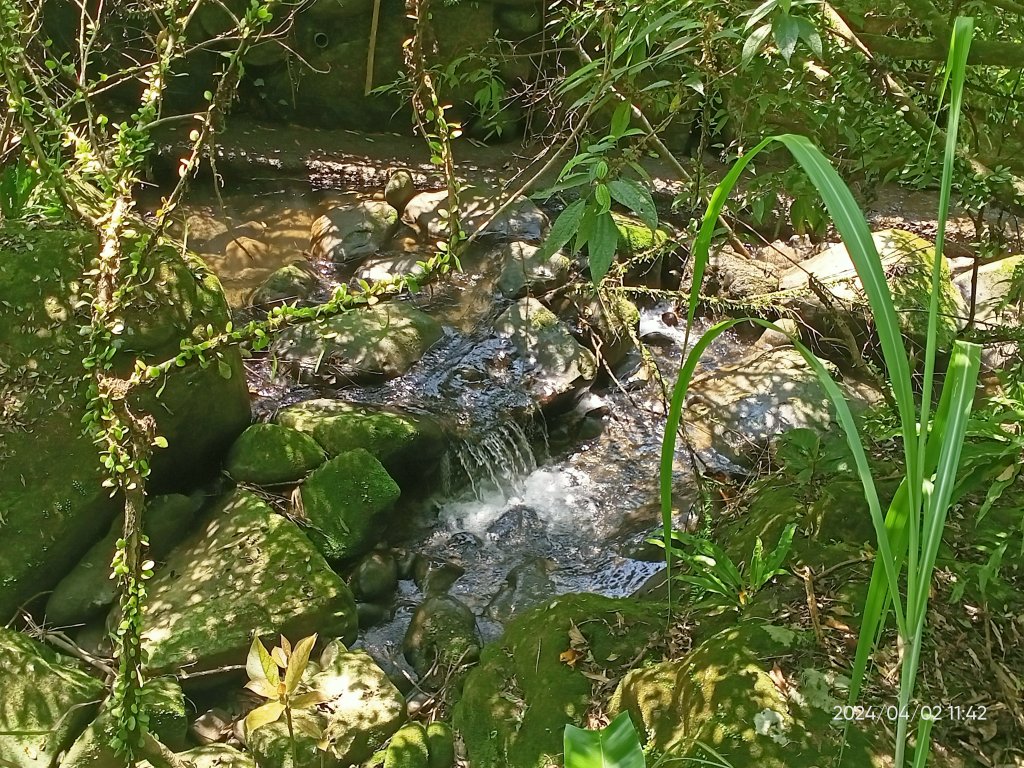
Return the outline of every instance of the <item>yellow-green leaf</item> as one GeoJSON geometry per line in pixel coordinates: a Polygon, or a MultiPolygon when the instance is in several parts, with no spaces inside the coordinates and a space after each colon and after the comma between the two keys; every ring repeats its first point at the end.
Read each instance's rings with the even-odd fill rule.
{"type": "Polygon", "coordinates": [[[246,734],[250,734],[259,728],[277,721],[283,713],[285,709],[284,705],[276,701],[272,701],[265,704],[253,710],[246,716],[245,723],[246,734]]]}
{"type": "Polygon", "coordinates": [[[285,679],[285,686],[289,694],[295,691],[307,666],[312,649],[317,639],[317,634],[299,640],[292,653],[286,672],[285,679]]]}

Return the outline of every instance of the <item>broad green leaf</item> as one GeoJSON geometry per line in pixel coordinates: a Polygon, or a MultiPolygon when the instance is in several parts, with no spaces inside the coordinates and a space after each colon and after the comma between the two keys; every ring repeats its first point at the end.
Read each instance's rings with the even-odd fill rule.
{"type": "Polygon", "coordinates": [[[658,216],[655,204],[650,191],[640,184],[632,179],[621,178],[608,182],[608,188],[614,200],[637,215],[645,225],[654,230],[658,225],[658,216]]]}
{"type": "Polygon", "coordinates": [[[775,19],[772,29],[775,41],[780,53],[788,65],[796,48],[800,33],[800,27],[795,18],[787,14],[782,14],[775,19]]]}
{"type": "Polygon", "coordinates": [[[613,115],[611,123],[611,135],[616,139],[620,139],[628,128],[631,118],[631,104],[624,100],[616,109],[613,115]]]}
{"type": "Polygon", "coordinates": [[[798,26],[800,39],[804,41],[819,60],[823,57],[823,48],[821,36],[818,31],[811,22],[803,18],[797,17],[796,22],[798,26]]]}
{"type": "Polygon", "coordinates": [[[295,691],[308,664],[310,654],[318,636],[314,634],[299,641],[290,656],[285,676],[286,691],[290,694],[295,691]]]}
{"type": "Polygon", "coordinates": [[[592,231],[587,241],[589,262],[593,282],[598,285],[607,273],[614,259],[618,241],[618,232],[614,220],[608,211],[596,217],[592,231]]]}
{"type": "Polygon", "coordinates": [[[283,704],[277,701],[271,701],[251,711],[245,718],[245,731],[249,735],[259,728],[277,721],[284,712],[285,708],[283,704]]]}
{"type": "Polygon", "coordinates": [[[744,44],[741,55],[741,65],[746,66],[754,57],[759,52],[772,29],[771,24],[764,24],[749,35],[744,44]]]}
{"type": "Polygon", "coordinates": [[[564,733],[564,768],[645,768],[645,757],[638,737],[628,712],[622,712],[606,728],[593,731],[578,728],[572,725],[566,725],[564,733]]]}
{"type": "Polygon", "coordinates": [[[552,226],[548,236],[539,250],[537,258],[541,260],[549,258],[568,243],[576,235],[586,209],[586,200],[582,199],[567,206],[559,215],[552,226]]]}

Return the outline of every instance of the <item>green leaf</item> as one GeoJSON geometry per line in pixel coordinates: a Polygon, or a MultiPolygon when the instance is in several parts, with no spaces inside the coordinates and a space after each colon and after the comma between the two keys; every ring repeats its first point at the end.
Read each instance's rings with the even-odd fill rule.
{"type": "Polygon", "coordinates": [[[593,731],[578,728],[572,725],[566,725],[563,738],[565,768],[645,768],[645,759],[640,742],[628,712],[623,712],[612,721],[606,728],[593,731]]]}
{"type": "Polygon", "coordinates": [[[606,212],[596,217],[592,231],[587,241],[589,262],[592,280],[596,286],[606,275],[614,259],[618,241],[618,231],[610,212],[606,212]]]}
{"type": "Polygon", "coordinates": [[[168,448],[168,443],[167,439],[163,436],[157,436],[154,440],[154,445],[160,448],[168,448]]]}
{"type": "Polygon", "coordinates": [[[656,229],[658,225],[658,217],[656,207],[650,191],[640,184],[632,179],[621,178],[611,181],[607,185],[612,198],[617,202],[635,213],[645,225],[652,229],[656,229]]]}
{"type": "Polygon", "coordinates": [[[741,55],[741,65],[746,66],[754,57],[759,52],[772,29],[771,25],[764,24],[749,35],[744,44],[741,55]]]}
{"type": "Polygon", "coordinates": [[[792,16],[785,14],[777,17],[773,24],[773,35],[780,53],[788,64],[795,50],[800,34],[800,26],[792,16]]]}
{"type": "Polygon", "coordinates": [[[586,210],[586,200],[582,199],[567,206],[559,215],[552,226],[547,238],[542,245],[537,254],[536,258],[542,261],[549,258],[568,243],[577,233],[582,219],[586,210]]]}
{"type": "Polygon", "coordinates": [[[223,379],[231,379],[233,372],[229,363],[222,359],[218,359],[218,363],[217,367],[218,373],[223,379]]]}
{"type": "Polygon", "coordinates": [[[285,711],[285,706],[281,703],[277,701],[271,701],[249,712],[245,719],[245,728],[246,734],[250,734],[259,728],[277,721],[285,711]]]}
{"type": "Polygon", "coordinates": [[[611,134],[616,140],[620,139],[628,128],[631,118],[631,103],[623,101],[616,109],[613,115],[611,123],[611,134]]]}
{"type": "Polygon", "coordinates": [[[296,690],[308,664],[311,651],[318,636],[314,634],[299,641],[296,645],[290,656],[285,676],[285,685],[287,693],[291,694],[296,690]]]}

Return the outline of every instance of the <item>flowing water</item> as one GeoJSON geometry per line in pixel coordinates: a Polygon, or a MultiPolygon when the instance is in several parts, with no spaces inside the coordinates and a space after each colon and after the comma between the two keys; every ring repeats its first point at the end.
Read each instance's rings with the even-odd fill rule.
{"type": "MultiPolygon", "coordinates": [[[[637,558],[646,537],[660,525],[657,509],[657,479],[664,410],[661,389],[651,382],[635,381],[628,390],[610,387],[583,395],[574,409],[548,421],[523,388],[524,367],[509,343],[490,332],[492,321],[509,304],[495,298],[487,265],[497,261],[484,252],[467,261],[478,266],[425,290],[414,301],[445,325],[445,337],[406,375],[379,386],[338,389],[296,386],[264,360],[250,363],[249,371],[256,415],[266,417],[284,405],[318,396],[394,405],[438,419],[453,441],[429,490],[409,508],[404,529],[392,533],[391,543],[460,574],[448,591],[474,609],[486,638],[496,636],[501,622],[527,607],[566,591],[587,591],[616,596],[632,593],[660,568],[658,560],[637,558]]],[[[294,258],[302,239],[297,236],[323,203],[314,195],[292,192],[275,196],[239,197],[226,201],[231,225],[257,216],[282,263],[294,258]]],[[[424,597],[411,581],[402,582],[393,620],[361,633],[361,643],[377,656],[398,659],[401,639],[414,608],[424,597]]],[[[668,305],[642,309],[641,333],[655,341],[667,371],[678,365],[683,332],[673,322],[668,305]]],[[[711,350],[724,360],[735,354],[736,341],[725,338],[711,350]]],[[[323,296],[334,286],[331,267],[319,264],[323,296]]],[[[225,276],[230,284],[239,285],[245,275],[225,276]]]]}

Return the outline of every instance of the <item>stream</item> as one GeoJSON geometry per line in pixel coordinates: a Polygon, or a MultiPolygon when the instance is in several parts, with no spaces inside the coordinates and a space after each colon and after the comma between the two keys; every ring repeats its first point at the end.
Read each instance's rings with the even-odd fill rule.
{"type": "MultiPolygon", "coordinates": [[[[616,372],[620,385],[603,380],[578,394],[575,406],[553,417],[543,413],[523,387],[524,365],[509,341],[493,334],[492,322],[511,303],[495,295],[494,245],[482,245],[464,259],[467,268],[421,290],[411,301],[443,324],[445,335],[407,374],[378,386],[337,388],[298,385],[265,357],[248,360],[249,385],[257,420],[269,419],[281,407],[316,397],[394,406],[433,417],[452,439],[437,476],[419,497],[400,501],[402,521],[386,543],[417,555],[453,579],[448,592],[472,608],[485,641],[499,636],[503,622],[523,610],[563,592],[589,592],[619,597],[632,593],[661,568],[658,551],[644,541],[660,527],[657,481],[664,420],[661,387],[639,375],[639,355],[634,352],[616,372]]],[[[240,300],[275,268],[293,260],[308,247],[309,222],[338,200],[337,192],[287,186],[240,191],[225,197],[223,210],[214,200],[190,206],[189,231],[222,232],[211,242],[221,255],[195,245],[219,274],[240,319],[251,316],[240,300]],[[258,232],[260,241],[269,245],[263,263],[240,270],[226,254],[224,232],[258,232]]],[[[402,665],[401,643],[413,611],[425,596],[412,580],[401,582],[391,619],[361,632],[359,643],[377,657],[402,665]]],[[[683,329],[674,323],[670,305],[641,307],[640,334],[656,345],[651,347],[662,371],[673,371],[682,353],[683,329]]],[[[313,261],[319,284],[312,300],[326,298],[338,282],[333,264],[313,261]]],[[[710,349],[709,365],[735,357],[742,343],[726,335],[710,349]]],[[[397,237],[386,256],[408,257],[409,243],[397,237]]]]}

